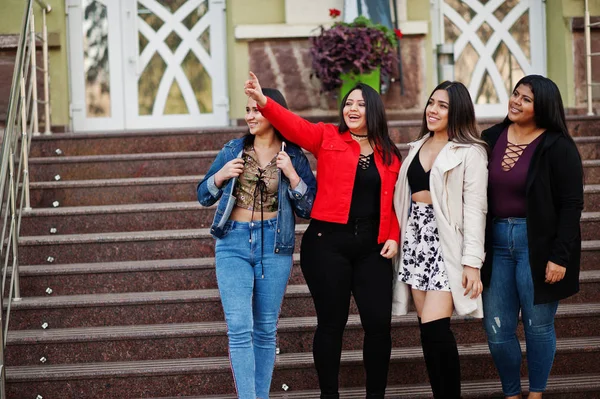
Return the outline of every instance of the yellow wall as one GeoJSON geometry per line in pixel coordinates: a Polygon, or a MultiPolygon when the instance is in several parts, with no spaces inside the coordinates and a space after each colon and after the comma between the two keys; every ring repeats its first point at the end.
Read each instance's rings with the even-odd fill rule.
{"type": "MultiPolygon", "coordinates": [[[[547,76],[557,84],[561,92],[566,107],[575,107],[574,58],[573,40],[571,32],[571,19],[574,17],[583,17],[585,8],[584,4],[584,0],[551,0],[546,2],[546,26],[547,60],[547,76]]],[[[588,0],[589,8],[591,16],[600,16],[600,0],[588,0]]]]}
{"type": "MultiPolygon", "coordinates": [[[[51,111],[51,120],[53,125],[67,125],[69,121],[69,101],[66,35],[66,20],[64,0],[45,0],[52,8],[52,12],[47,16],[48,29],[49,33],[57,33],[59,38],[59,47],[50,48],[49,56],[51,111]]],[[[20,31],[25,7],[24,0],[0,0],[0,34],[16,34],[20,31]]],[[[34,1],[34,7],[36,31],[42,33],[42,18],[40,8],[34,1]]]]}
{"type": "MultiPolygon", "coordinates": [[[[430,3],[429,1],[416,0],[407,0],[407,21],[428,21],[428,33],[425,38],[424,43],[424,51],[425,57],[424,64],[425,68],[424,75],[428,81],[425,82],[426,86],[423,91],[423,92],[426,97],[437,84],[437,78],[434,69],[434,57],[431,16],[430,3]]],[[[425,97],[422,101],[426,101],[425,97]]]]}
{"type": "MultiPolygon", "coordinates": [[[[584,17],[585,0],[551,0],[546,3],[549,4],[553,4],[560,3],[564,17],[584,17]]],[[[588,0],[589,10],[591,15],[596,16],[600,16],[600,0],[588,0]]]]}
{"type": "Polygon", "coordinates": [[[226,20],[227,30],[227,48],[228,84],[230,111],[230,119],[236,119],[243,118],[247,99],[243,92],[243,85],[248,76],[249,54],[247,41],[237,41],[234,36],[235,25],[244,24],[273,24],[285,22],[285,4],[284,0],[227,0],[226,20]]]}

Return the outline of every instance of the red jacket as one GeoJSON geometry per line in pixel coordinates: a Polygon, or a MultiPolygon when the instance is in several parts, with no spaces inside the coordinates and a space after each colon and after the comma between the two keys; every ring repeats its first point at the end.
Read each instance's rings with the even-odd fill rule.
{"type": "MultiPolygon", "coordinates": [[[[281,106],[274,101],[268,100],[265,108],[259,107],[261,112],[282,135],[309,151],[317,158],[317,188],[316,197],[310,217],[324,221],[338,223],[348,223],[353,188],[360,152],[360,145],[354,140],[348,132],[340,134],[337,125],[320,123],[314,124],[307,121],[281,106]]],[[[392,165],[385,165],[379,151],[375,151],[375,162],[381,179],[380,208],[380,224],[378,238],[378,242],[382,243],[389,239],[399,242],[399,224],[393,208],[393,194],[401,163],[394,155],[392,165]]]]}

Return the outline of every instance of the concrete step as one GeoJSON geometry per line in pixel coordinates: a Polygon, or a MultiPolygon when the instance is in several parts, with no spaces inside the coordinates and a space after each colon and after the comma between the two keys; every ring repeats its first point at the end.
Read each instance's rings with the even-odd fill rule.
{"type": "MultiPolygon", "coordinates": [[[[206,358],[73,364],[33,366],[15,366],[6,368],[8,397],[28,397],[34,386],[38,394],[44,396],[50,391],[54,397],[67,398],[119,398],[160,397],[178,395],[214,395],[235,393],[227,356],[206,358]]],[[[595,337],[557,339],[557,353],[553,370],[554,375],[600,374],[600,364],[596,360],[600,350],[600,337],[595,337]]],[[[311,353],[278,354],[272,385],[275,390],[285,384],[290,387],[291,391],[316,389],[318,385],[311,353]]],[[[420,347],[393,348],[389,377],[389,385],[412,384],[423,384],[427,381],[425,368],[420,347]]],[[[486,344],[459,345],[462,381],[498,379],[486,344]]],[[[362,351],[343,351],[339,385],[356,388],[364,386],[364,373],[362,363],[362,351]]]]}
{"type": "Polygon", "coordinates": [[[598,233],[600,232],[600,212],[583,212],[582,215],[580,224],[582,237],[583,240],[593,240],[600,237],[598,233]]]}
{"type": "MultiPolygon", "coordinates": [[[[83,234],[35,236],[19,237],[19,259],[21,265],[34,265],[52,263],[84,263],[114,261],[127,261],[184,258],[197,258],[209,256],[214,256],[214,239],[210,234],[209,229],[189,229],[185,230],[168,230],[83,234]]],[[[296,225],[296,249],[299,250],[300,238],[301,234],[305,231],[307,224],[296,225]]]]}
{"type": "Polygon", "coordinates": [[[205,173],[216,157],[218,150],[205,151],[160,153],[131,154],[48,157],[32,158],[29,162],[30,181],[37,182],[63,180],[78,180],[150,177],[196,175],[205,173]]]}
{"type": "Polygon", "coordinates": [[[117,205],[89,206],[78,206],[51,208],[35,208],[30,211],[24,211],[22,216],[20,233],[21,237],[55,234],[83,234],[140,231],[167,230],[209,228],[212,223],[216,206],[205,208],[196,201],[187,202],[127,204],[117,205]]]}
{"type": "MultiPolygon", "coordinates": [[[[87,263],[49,263],[37,264],[20,266],[21,296],[44,296],[48,287],[52,289],[54,295],[71,295],[105,293],[183,290],[210,288],[217,288],[214,266],[214,257],[203,257],[199,258],[154,259],[113,262],[99,260],[87,263]]],[[[598,268],[585,271],[581,274],[581,291],[579,295],[568,300],[580,303],[589,299],[597,298],[600,302],[600,269],[595,264],[588,266],[598,268]]],[[[289,284],[305,284],[299,264],[299,254],[296,252],[289,284]]],[[[56,248],[48,247],[56,256],[59,252],[56,248]]],[[[156,245],[162,247],[164,243],[160,242],[156,245]]],[[[300,225],[301,229],[306,226],[300,225]]],[[[32,254],[28,251],[27,256],[32,254]]]]}
{"type": "Polygon", "coordinates": [[[582,242],[581,265],[581,270],[593,270],[600,269],[600,240],[590,240],[582,242]]]}
{"type": "Polygon", "coordinates": [[[600,160],[596,159],[589,159],[583,161],[584,171],[584,178],[586,184],[600,184],[600,160]]]}
{"type": "MultiPolygon", "coordinates": [[[[222,320],[213,322],[160,324],[146,325],[75,328],[52,328],[45,330],[10,330],[8,336],[5,357],[7,366],[26,365],[42,365],[40,359],[44,358],[44,365],[52,365],[70,363],[115,362],[121,361],[228,356],[226,326],[222,320]]],[[[600,318],[600,303],[590,303],[583,304],[561,304],[557,313],[555,327],[559,337],[584,337],[595,336],[600,318]]],[[[311,352],[314,332],[316,325],[316,316],[281,318],[278,325],[278,345],[281,354],[311,352]]],[[[392,321],[392,341],[395,348],[419,346],[419,330],[416,320],[417,315],[413,312],[405,316],[394,317],[392,321]]],[[[480,320],[455,315],[452,322],[453,330],[458,342],[464,345],[486,342],[485,334],[480,320]]],[[[358,350],[362,349],[363,335],[359,315],[351,314],[345,331],[343,346],[344,350],[358,350]]],[[[518,331],[519,337],[524,338],[521,326],[518,331]]]]}
{"type": "Polygon", "coordinates": [[[229,140],[240,137],[247,131],[246,127],[224,128],[189,130],[172,130],[102,133],[71,133],[37,136],[32,138],[30,153],[30,158],[93,155],[124,154],[138,154],[162,152],[180,152],[218,150],[229,140]]]}
{"type": "MultiPolygon", "coordinates": [[[[218,289],[200,289],[198,290],[188,290],[75,295],[35,297],[24,297],[19,301],[13,301],[10,318],[10,330],[40,329],[44,323],[48,323],[49,328],[64,328],[129,325],[200,322],[224,320],[218,289]]],[[[296,317],[313,316],[314,306],[307,287],[303,285],[288,285],[284,302],[282,306],[281,317],[296,317]]],[[[356,308],[352,305],[351,311],[356,314],[356,308]]]]}
{"type": "Polygon", "coordinates": [[[113,261],[126,261],[183,258],[198,258],[206,256],[214,256],[214,240],[207,229],[191,229],[187,230],[171,230],[85,234],[36,236],[19,238],[20,256],[20,263],[26,265],[32,265],[52,263],[83,263],[113,261]]]}
{"type": "MultiPolygon", "coordinates": [[[[132,292],[187,290],[217,288],[216,282],[214,258],[209,257],[201,258],[173,259],[153,259],[142,261],[106,262],[62,264],[51,263],[36,265],[20,265],[19,270],[21,295],[26,297],[35,296],[45,296],[47,288],[52,288],[52,295],[73,295],[132,292]]],[[[305,284],[299,264],[299,254],[294,254],[294,266],[289,280],[290,284],[305,284]]]]}
{"type": "Polygon", "coordinates": [[[586,184],[584,187],[584,211],[589,211],[591,212],[600,210],[600,184],[586,184]]]}
{"type": "MultiPolygon", "coordinates": [[[[596,399],[600,397],[600,375],[590,374],[580,375],[550,376],[544,396],[545,398],[570,399],[596,399]]],[[[498,379],[491,380],[463,381],[461,393],[462,398],[503,398],[502,389],[498,379]]],[[[408,385],[388,386],[386,392],[386,398],[393,399],[427,399],[433,397],[429,384],[412,384],[408,385]]],[[[288,391],[280,390],[271,394],[269,398],[278,399],[320,399],[320,391],[316,390],[296,391],[288,391]]],[[[342,388],[340,392],[340,399],[363,399],[365,395],[365,390],[361,388],[342,388]]],[[[158,398],[153,399],[236,399],[237,395],[211,395],[205,396],[158,398]]],[[[528,379],[521,379],[524,394],[528,394],[528,379]]]]}
{"type": "MultiPolygon", "coordinates": [[[[31,158],[29,162],[29,173],[31,182],[42,182],[78,180],[133,178],[175,176],[198,175],[206,173],[219,151],[213,150],[207,151],[139,154],[96,155],[92,156],[50,157],[31,158]]],[[[584,161],[586,184],[595,184],[600,183],[600,160],[591,159],[584,161]]],[[[316,160],[312,154],[306,153],[312,168],[316,169],[316,160]]],[[[401,145],[402,151],[406,151],[405,146],[401,145]]]]}
{"type": "Polygon", "coordinates": [[[196,186],[203,176],[177,176],[121,179],[89,180],[60,181],[50,182],[34,182],[30,184],[31,208],[54,207],[55,200],[61,206],[86,206],[143,203],[188,202],[197,200],[196,186]]]}
{"type": "MultiPolygon", "coordinates": [[[[196,188],[203,175],[179,176],[155,177],[91,180],[58,181],[50,182],[34,182],[30,184],[31,206],[34,208],[113,205],[140,203],[191,202],[197,200],[196,188]]],[[[585,211],[597,211],[600,207],[600,184],[585,184],[585,211]]]]}
{"type": "MultiPolygon", "coordinates": [[[[81,234],[121,232],[130,231],[165,230],[209,228],[212,223],[216,206],[204,207],[195,201],[184,202],[110,205],[98,206],[77,206],[50,208],[35,208],[30,211],[23,211],[20,231],[22,237],[52,234],[50,229],[55,229],[55,234],[81,234]]],[[[583,212],[581,222],[582,236],[584,240],[591,240],[597,237],[597,233],[600,229],[600,212],[583,212]]],[[[300,224],[308,222],[304,219],[297,218],[296,222],[300,224]]]]}
{"type": "MultiPolygon", "coordinates": [[[[195,258],[214,256],[214,240],[208,229],[188,229],[184,230],[168,230],[80,234],[34,236],[20,237],[19,241],[20,253],[20,264],[25,265],[80,263],[131,261],[144,260],[195,258]]],[[[592,240],[582,242],[582,270],[597,270],[600,265],[600,241],[592,240]]],[[[296,252],[298,251],[302,235],[308,224],[297,224],[295,228],[296,232],[296,252]]]]}
{"type": "MultiPolygon", "coordinates": [[[[30,153],[31,158],[43,157],[114,154],[217,150],[221,148],[224,143],[234,138],[241,137],[247,130],[246,126],[226,128],[194,130],[171,130],[110,133],[66,134],[55,134],[51,136],[41,136],[33,137],[30,153]],[[61,150],[59,156],[56,152],[57,148],[61,150]]],[[[573,137],[587,137],[597,135],[600,127],[600,118],[596,116],[568,116],[567,122],[570,133],[573,137]]],[[[412,141],[418,136],[421,123],[420,119],[404,121],[393,121],[389,122],[390,134],[395,142],[400,143],[412,141]]],[[[480,131],[490,126],[493,121],[481,119],[478,127],[480,131]]]]}

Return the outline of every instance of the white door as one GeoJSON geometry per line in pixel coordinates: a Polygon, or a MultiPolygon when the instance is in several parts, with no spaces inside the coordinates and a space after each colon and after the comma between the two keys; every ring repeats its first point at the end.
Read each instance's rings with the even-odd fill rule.
{"type": "Polygon", "coordinates": [[[71,87],[71,113],[74,131],[90,131],[123,129],[125,123],[123,81],[123,69],[121,59],[121,25],[119,3],[114,0],[78,0],[67,2],[69,34],[69,56],[71,87]]]}
{"type": "Polygon", "coordinates": [[[454,78],[467,86],[474,102],[477,117],[496,117],[506,115],[508,99],[515,83],[525,75],[534,74],[546,75],[545,12],[543,0],[437,0],[433,14],[434,18],[433,28],[437,43],[454,44],[454,78]]]}
{"type": "Polygon", "coordinates": [[[72,112],[75,131],[160,129],[165,128],[194,128],[212,126],[223,126],[228,124],[228,107],[225,60],[225,0],[66,0],[70,3],[69,17],[72,88],[73,99],[72,112]],[[98,26],[104,26],[107,58],[110,62],[110,76],[106,79],[110,86],[110,115],[106,110],[102,119],[88,111],[97,107],[88,93],[92,84],[85,77],[85,63],[96,65],[102,61],[106,64],[105,57],[95,63],[87,59],[98,51],[87,50],[85,37],[90,36],[89,31],[99,31],[98,26]],[[92,11],[100,5],[107,9],[106,16],[99,20],[92,11]]]}

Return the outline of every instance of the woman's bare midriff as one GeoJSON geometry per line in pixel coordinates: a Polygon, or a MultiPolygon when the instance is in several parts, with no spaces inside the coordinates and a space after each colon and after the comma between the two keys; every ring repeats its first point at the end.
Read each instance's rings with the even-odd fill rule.
{"type": "MultiPolygon", "coordinates": [[[[254,220],[254,221],[261,220],[261,214],[260,209],[254,210],[254,216],[252,219],[252,215],[253,211],[235,206],[229,218],[231,220],[242,222],[248,222],[254,220]]],[[[262,219],[266,220],[278,217],[277,216],[277,212],[263,212],[262,219]]]]}
{"type": "Polygon", "coordinates": [[[432,204],[432,199],[430,191],[426,190],[423,190],[418,192],[411,195],[412,200],[415,202],[423,203],[428,204],[432,204]]]}

